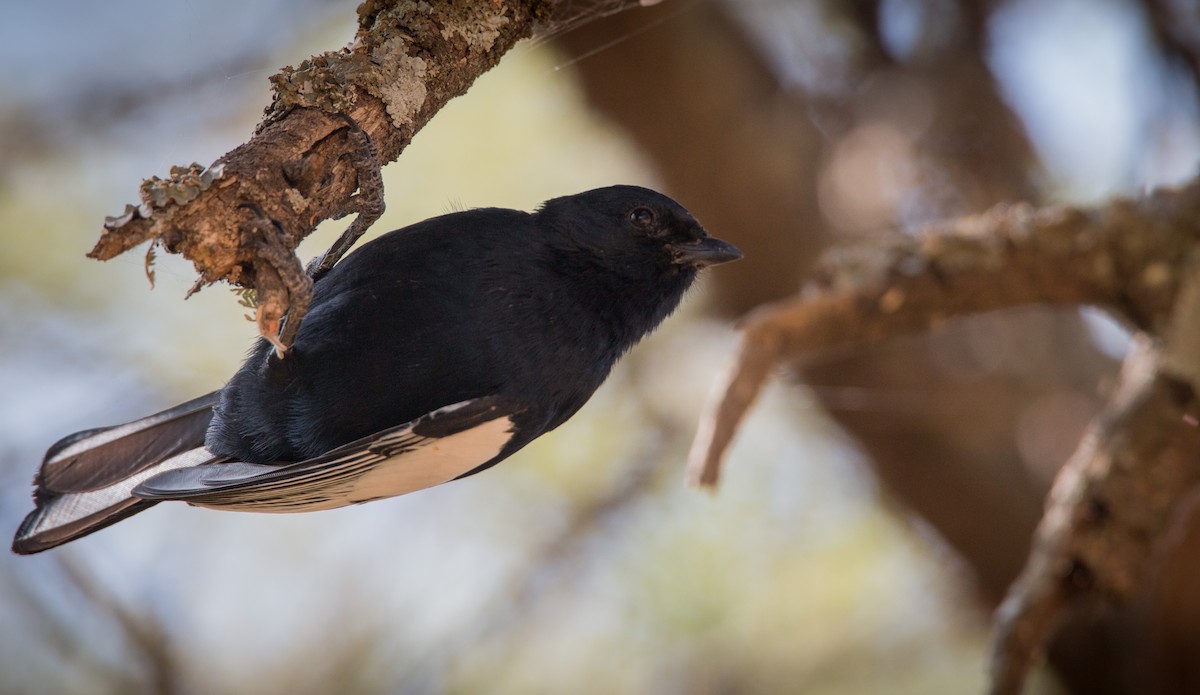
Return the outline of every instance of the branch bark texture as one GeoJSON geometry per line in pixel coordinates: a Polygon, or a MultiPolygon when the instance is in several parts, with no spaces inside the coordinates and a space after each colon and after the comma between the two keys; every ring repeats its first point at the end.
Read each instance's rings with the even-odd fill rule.
{"type": "MultiPolygon", "coordinates": [[[[352,199],[356,190],[366,187],[361,173],[397,158],[413,137],[450,99],[465,92],[477,77],[495,65],[506,51],[549,21],[562,21],[571,8],[554,0],[482,0],[471,2],[410,2],[368,0],[358,7],[359,26],[353,42],[346,48],[315,56],[270,78],[276,94],[253,138],[207,166],[175,167],[167,179],[152,177],[142,182],[140,204],[128,206],[122,215],[107,219],[103,233],[89,256],[104,261],[145,242],[191,260],[200,276],[197,287],[223,280],[257,291],[259,332],[273,337],[289,307],[306,306],[312,286],[293,250],[322,221],[362,210],[352,199]],[[377,153],[378,162],[365,161],[359,135],[365,135],[377,153]]],[[[612,10],[633,3],[619,1],[612,10]]]]}

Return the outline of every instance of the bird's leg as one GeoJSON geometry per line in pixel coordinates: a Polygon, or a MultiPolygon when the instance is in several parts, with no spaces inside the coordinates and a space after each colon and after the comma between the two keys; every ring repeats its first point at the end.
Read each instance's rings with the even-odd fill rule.
{"type": "Polygon", "coordinates": [[[350,125],[349,136],[355,148],[351,156],[358,180],[358,193],[330,218],[339,219],[353,213],[357,215],[355,219],[328,250],[308,264],[307,274],[315,280],[332,268],[382,214],[385,208],[384,194],[378,150],[370,137],[355,121],[345,114],[336,114],[350,125]]]}
{"type": "Polygon", "coordinates": [[[272,243],[268,248],[268,260],[279,276],[287,293],[288,301],[288,310],[282,321],[282,326],[278,332],[278,338],[273,338],[274,332],[265,335],[275,347],[278,357],[283,358],[292,345],[297,331],[311,304],[313,293],[313,281],[302,269],[294,253],[282,246],[272,243]]]}
{"type": "Polygon", "coordinates": [[[288,312],[276,339],[275,332],[263,332],[264,327],[260,320],[260,332],[274,344],[279,357],[283,358],[293,342],[311,302],[313,282],[333,267],[382,214],[385,208],[380,160],[377,148],[371,138],[355,121],[345,114],[336,114],[349,125],[348,133],[354,149],[350,155],[358,180],[358,193],[329,218],[338,219],[356,213],[356,218],[326,252],[312,261],[304,272],[300,272],[293,253],[287,252],[285,261],[282,247],[265,249],[270,255],[264,257],[278,273],[290,299],[288,312]]]}
{"type": "Polygon", "coordinates": [[[335,265],[365,232],[382,214],[385,208],[380,160],[377,149],[370,137],[354,120],[343,114],[337,114],[350,125],[349,136],[356,149],[351,156],[358,180],[358,192],[340,209],[330,216],[332,220],[356,213],[356,218],[325,253],[311,261],[305,272],[297,274],[298,266],[294,263],[286,263],[286,273],[269,258],[289,292],[290,306],[277,339],[267,336],[275,345],[278,356],[282,358],[291,346],[312,298],[312,283],[335,265]]]}
{"type": "Polygon", "coordinates": [[[303,270],[295,254],[282,240],[283,231],[258,209],[255,216],[246,222],[258,239],[257,258],[263,263],[256,268],[256,288],[257,292],[256,321],[260,334],[274,345],[278,357],[283,358],[292,344],[297,329],[312,301],[312,280],[303,270]]]}

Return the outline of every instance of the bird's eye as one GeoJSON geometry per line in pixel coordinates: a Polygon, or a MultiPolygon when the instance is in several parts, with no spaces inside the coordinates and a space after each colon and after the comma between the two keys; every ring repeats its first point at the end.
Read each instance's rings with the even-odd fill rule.
{"type": "Polygon", "coordinates": [[[644,207],[636,207],[627,215],[630,223],[639,228],[645,229],[651,227],[655,221],[655,214],[651,209],[644,207]]]}

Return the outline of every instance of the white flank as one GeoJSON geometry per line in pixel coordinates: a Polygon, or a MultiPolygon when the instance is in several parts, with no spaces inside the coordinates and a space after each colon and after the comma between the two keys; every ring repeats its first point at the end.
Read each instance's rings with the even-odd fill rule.
{"type": "Polygon", "coordinates": [[[414,449],[380,462],[356,480],[348,491],[344,504],[359,503],[375,499],[397,496],[447,482],[477,467],[499,454],[511,437],[512,420],[503,416],[447,437],[425,440],[414,449]]]}

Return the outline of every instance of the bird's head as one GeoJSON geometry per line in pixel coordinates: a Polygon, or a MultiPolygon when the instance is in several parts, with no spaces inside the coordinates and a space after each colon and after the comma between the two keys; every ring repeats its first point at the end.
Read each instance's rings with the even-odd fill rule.
{"type": "Polygon", "coordinates": [[[740,259],[743,254],[733,245],[709,235],[702,225],[681,205],[663,194],[639,186],[617,185],[550,200],[538,212],[539,217],[550,224],[556,236],[553,243],[576,252],[596,267],[628,279],[644,278],[651,280],[669,278],[683,281],[685,289],[700,268],[740,259]]]}

